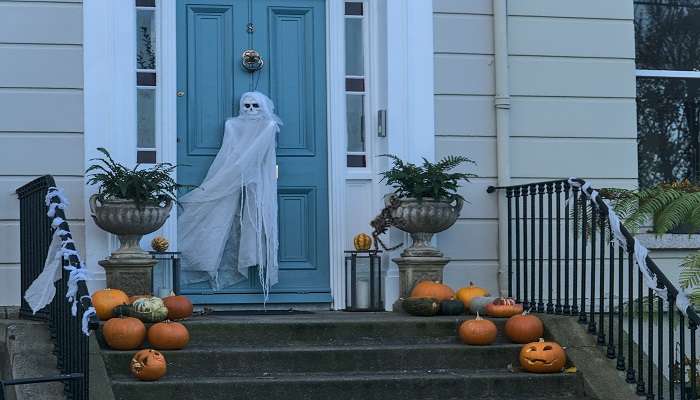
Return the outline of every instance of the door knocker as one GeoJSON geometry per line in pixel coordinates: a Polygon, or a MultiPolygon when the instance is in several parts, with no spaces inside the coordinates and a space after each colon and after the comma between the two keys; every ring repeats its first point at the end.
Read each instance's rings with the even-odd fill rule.
{"type": "Polygon", "coordinates": [[[248,49],[243,52],[241,56],[241,64],[244,69],[249,72],[255,72],[263,68],[264,62],[260,54],[256,50],[252,49],[248,49]]]}

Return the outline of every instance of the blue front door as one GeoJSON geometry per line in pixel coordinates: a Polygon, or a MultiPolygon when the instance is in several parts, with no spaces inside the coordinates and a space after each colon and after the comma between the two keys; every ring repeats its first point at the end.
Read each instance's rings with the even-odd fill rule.
{"type": "MultiPolygon", "coordinates": [[[[225,119],[238,113],[238,100],[245,91],[257,90],[269,95],[276,105],[278,114],[284,123],[278,139],[277,160],[279,168],[278,189],[280,246],[279,251],[279,283],[272,287],[270,301],[276,303],[330,302],[327,149],[325,43],[325,0],[178,0],[177,17],[178,87],[178,183],[195,185],[201,183],[221,144],[225,119]],[[264,59],[264,69],[254,74],[244,71],[240,63],[240,54],[247,49],[256,49],[264,59]]],[[[261,303],[263,296],[251,270],[251,280],[214,292],[206,284],[185,286],[182,291],[200,303],[261,303]]],[[[178,241],[186,241],[187,237],[179,237],[178,241]]]]}

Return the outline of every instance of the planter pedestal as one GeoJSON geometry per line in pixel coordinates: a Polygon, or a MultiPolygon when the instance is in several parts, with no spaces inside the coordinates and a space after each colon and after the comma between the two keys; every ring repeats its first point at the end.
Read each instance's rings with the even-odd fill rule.
{"type": "Polygon", "coordinates": [[[128,296],[147,294],[151,294],[152,290],[153,274],[153,268],[158,261],[147,255],[144,257],[114,257],[114,255],[97,263],[105,269],[106,275],[106,287],[123,290],[128,296]]]}
{"type": "Polygon", "coordinates": [[[392,260],[397,264],[399,270],[400,292],[400,298],[393,306],[393,311],[402,311],[400,306],[401,298],[405,298],[410,297],[410,293],[417,281],[426,280],[443,282],[443,270],[445,266],[450,260],[450,258],[444,257],[399,257],[392,260]]]}

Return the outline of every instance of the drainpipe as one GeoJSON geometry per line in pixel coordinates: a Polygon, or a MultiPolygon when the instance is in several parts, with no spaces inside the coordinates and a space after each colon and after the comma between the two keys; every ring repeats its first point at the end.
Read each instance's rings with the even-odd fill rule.
{"type": "MultiPolygon", "coordinates": [[[[510,135],[509,121],[510,117],[510,103],[508,53],[507,4],[507,0],[493,0],[494,32],[495,95],[496,132],[498,186],[505,186],[510,184],[510,159],[509,155],[510,135]]],[[[508,279],[510,279],[507,273],[508,253],[507,231],[508,227],[506,196],[498,196],[498,289],[501,295],[506,295],[508,279]]]]}

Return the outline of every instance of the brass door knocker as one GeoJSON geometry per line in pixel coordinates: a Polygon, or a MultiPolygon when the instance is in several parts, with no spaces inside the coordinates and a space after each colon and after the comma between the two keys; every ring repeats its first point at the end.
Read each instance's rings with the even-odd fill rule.
{"type": "Polygon", "coordinates": [[[249,72],[255,72],[263,68],[264,62],[259,52],[253,49],[248,49],[243,52],[241,56],[241,64],[244,69],[249,72]]]}

